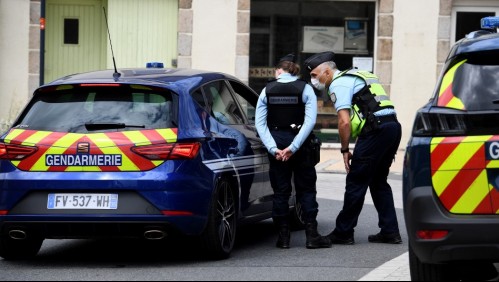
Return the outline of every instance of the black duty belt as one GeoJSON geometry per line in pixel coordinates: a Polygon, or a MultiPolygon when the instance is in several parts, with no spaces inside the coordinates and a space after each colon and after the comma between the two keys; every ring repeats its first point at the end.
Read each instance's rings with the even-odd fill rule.
{"type": "Polygon", "coordinates": [[[398,121],[396,115],[392,114],[391,115],[379,116],[375,116],[375,120],[379,123],[377,124],[381,124],[389,122],[396,122],[398,121]]]}
{"type": "Polygon", "coordinates": [[[269,126],[269,129],[275,131],[291,131],[296,132],[294,131],[298,131],[301,129],[295,128],[294,129],[290,126],[269,126]]]}

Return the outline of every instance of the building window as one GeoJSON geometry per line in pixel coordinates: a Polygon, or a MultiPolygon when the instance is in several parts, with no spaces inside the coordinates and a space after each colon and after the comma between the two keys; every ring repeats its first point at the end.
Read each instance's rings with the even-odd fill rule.
{"type": "MultiPolygon", "coordinates": [[[[269,78],[274,78],[274,68],[279,58],[293,52],[297,58],[297,62],[302,68],[302,78],[306,80],[310,78],[309,73],[303,69],[303,62],[309,57],[315,53],[326,51],[333,51],[336,55],[336,62],[340,70],[345,70],[353,66],[355,61],[371,62],[371,69],[374,61],[374,48],[376,9],[376,1],[371,1],[278,0],[251,0],[250,58],[250,64],[249,85],[259,93],[265,86],[269,78]]],[[[334,132],[337,127],[336,113],[330,100],[325,93],[316,93],[322,98],[319,98],[317,123],[315,128],[316,132],[334,132]]],[[[339,137],[331,135],[322,139],[328,143],[334,137],[337,141],[339,137]]]]}
{"type": "Polygon", "coordinates": [[[499,16],[499,3],[496,1],[484,1],[483,4],[488,6],[482,6],[478,5],[475,1],[457,1],[452,11],[452,21],[450,43],[453,44],[463,38],[471,32],[476,31],[481,29],[481,19],[485,17],[494,16],[499,16]]]}
{"type": "Polygon", "coordinates": [[[469,33],[481,29],[481,19],[485,17],[495,16],[495,12],[457,12],[456,17],[456,33],[455,42],[465,37],[469,33]]]}
{"type": "Polygon", "coordinates": [[[64,44],[79,44],[79,20],[77,19],[64,19],[64,44]]]}

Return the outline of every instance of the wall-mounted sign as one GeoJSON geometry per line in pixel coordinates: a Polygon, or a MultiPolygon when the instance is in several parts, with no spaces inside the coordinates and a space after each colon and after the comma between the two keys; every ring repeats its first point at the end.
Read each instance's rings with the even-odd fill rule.
{"type": "Polygon", "coordinates": [[[373,71],[373,58],[371,57],[353,57],[352,60],[352,65],[354,68],[358,68],[359,70],[363,70],[371,72],[373,71]]]}
{"type": "Polygon", "coordinates": [[[344,27],[336,27],[314,26],[305,26],[304,31],[303,52],[308,53],[322,52],[326,51],[343,52],[344,50],[344,27]]]}
{"type": "Polygon", "coordinates": [[[254,78],[274,78],[275,76],[275,68],[263,67],[256,67],[254,68],[250,68],[249,73],[249,77],[254,78]]]}

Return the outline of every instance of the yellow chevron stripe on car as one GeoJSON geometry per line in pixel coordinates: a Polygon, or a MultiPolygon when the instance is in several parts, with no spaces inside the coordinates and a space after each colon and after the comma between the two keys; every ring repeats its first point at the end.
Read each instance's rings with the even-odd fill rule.
{"type": "Polygon", "coordinates": [[[18,129],[13,129],[4,137],[4,142],[8,144],[14,144],[28,146],[35,146],[39,149],[34,154],[25,159],[21,160],[11,161],[13,165],[22,170],[27,171],[47,172],[48,171],[81,172],[120,171],[145,171],[150,170],[164,163],[164,161],[160,160],[151,161],[133,153],[130,148],[134,146],[141,146],[162,143],[173,143],[177,142],[177,129],[166,129],[102,133],[94,133],[86,134],[53,132],[18,129]],[[113,165],[117,162],[110,162],[110,164],[105,166],[93,166],[97,156],[114,157],[119,161],[119,165],[113,165]],[[67,165],[63,162],[68,162],[69,158],[82,159],[90,159],[94,160],[86,162],[86,165],[78,165],[80,162],[71,162],[75,165],[67,165]],[[88,144],[89,152],[85,153],[90,157],[83,157],[77,148],[80,143],[88,144]],[[51,162],[47,161],[50,157],[51,162]]]}
{"type": "Polygon", "coordinates": [[[489,196],[490,190],[487,189],[489,185],[487,175],[487,173],[484,169],[480,174],[460,198],[450,211],[451,213],[460,214],[472,214],[477,207],[483,202],[483,200],[489,196]]]}
{"type": "Polygon", "coordinates": [[[488,169],[495,168],[499,168],[499,160],[487,160],[486,145],[499,139],[498,136],[489,135],[481,136],[433,138],[431,144],[431,160],[432,182],[434,190],[439,199],[445,208],[450,212],[456,214],[488,214],[497,212],[493,207],[494,196],[497,194],[496,188],[490,183],[495,179],[489,179],[488,169]]]}
{"type": "MultiPolygon", "coordinates": [[[[70,133],[65,135],[65,136],[58,140],[46,151],[45,155],[62,155],[68,149],[66,148],[70,146],[76,142],[81,138],[81,134],[79,134],[70,133]]],[[[32,170],[37,171],[47,171],[51,168],[45,165],[45,157],[43,157],[38,159],[34,165],[33,164],[32,170]]],[[[41,141],[40,139],[37,143],[41,141]]]]}
{"type": "Polygon", "coordinates": [[[457,98],[452,91],[452,86],[455,74],[458,68],[468,60],[463,60],[451,68],[444,76],[442,80],[441,88],[440,88],[438,104],[439,106],[463,110],[465,109],[465,106],[461,99],[457,98]]]}

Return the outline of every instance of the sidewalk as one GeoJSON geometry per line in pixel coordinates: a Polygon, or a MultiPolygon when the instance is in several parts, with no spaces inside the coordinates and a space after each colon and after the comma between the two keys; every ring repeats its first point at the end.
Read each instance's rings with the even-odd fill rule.
{"type": "MultiPolygon", "coordinates": [[[[317,172],[336,173],[346,173],[345,168],[343,162],[343,157],[340,151],[340,144],[332,143],[323,143],[321,150],[321,162],[316,166],[317,172]]],[[[390,170],[390,174],[402,175],[405,150],[399,150],[397,154],[390,170]]],[[[355,145],[351,145],[351,146],[352,153],[355,145]]]]}

